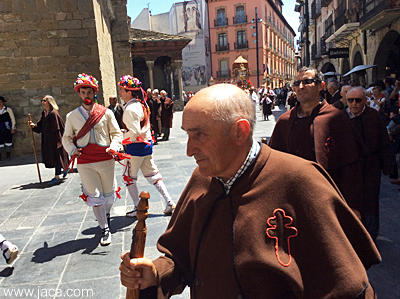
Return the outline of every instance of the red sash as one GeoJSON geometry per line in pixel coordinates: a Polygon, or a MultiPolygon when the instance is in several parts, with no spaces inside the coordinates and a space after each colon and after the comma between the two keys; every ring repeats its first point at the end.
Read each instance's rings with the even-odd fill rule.
{"type": "Polygon", "coordinates": [[[106,152],[106,147],[102,147],[96,144],[93,144],[89,143],[86,147],[82,148],[81,153],[81,154],[77,159],[77,163],[80,164],[92,163],[104,161],[113,159],[113,156],[106,152]]]}
{"type": "Polygon", "coordinates": [[[107,108],[103,106],[96,103],[95,102],[92,112],[89,116],[84,125],[78,133],[73,139],[73,142],[76,147],[77,145],[77,140],[78,140],[87,134],[103,116],[106,112],[107,108]]]}

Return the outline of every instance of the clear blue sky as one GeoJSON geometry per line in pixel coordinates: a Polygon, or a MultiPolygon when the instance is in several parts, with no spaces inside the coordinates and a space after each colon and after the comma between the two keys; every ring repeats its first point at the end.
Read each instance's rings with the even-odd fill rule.
{"type": "MultiPolygon", "coordinates": [[[[128,0],[127,5],[128,15],[134,20],[143,9],[149,7],[153,15],[163,13],[169,12],[170,9],[173,3],[183,2],[184,1],[164,0],[128,0]]],[[[284,5],[283,6],[283,14],[287,21],[293,29],[297,36],[299,33],[297,32],[299,25],[299,13],[294,12],[295,0],[283,0],[284,5]]]]}

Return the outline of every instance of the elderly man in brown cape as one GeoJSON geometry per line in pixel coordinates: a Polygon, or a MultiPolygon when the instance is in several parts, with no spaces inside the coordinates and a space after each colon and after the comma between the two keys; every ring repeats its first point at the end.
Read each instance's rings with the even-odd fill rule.
{"type": "Polygon", "coordinates": [[[362,157],[367,151],[357,131],[344,114],[324,101],[320,102],[319,93],[324,87],[323,75],[314,68],[303,67],[299,72],[293,84],[299,103],[291,110],[281,115],[277,122],[271,137],[269,145],[274,149],[295,155],[308,160],[316,162],[322,166],[329,174],[340,190],[349,205],[361,220],[361,211],[363,207],[362,184],[362,157]]]}
{"type": "Polygon", "coordinates": [[[366,271],[370,266],[380,261],[379,253],[364,227],[348,207],[333,181],[318,164],[274,150],[252,139],[255,122],[254,105],[244,91],[230,84],[219,84],[199,91],[186,106],[183,113],[182,128],[188,133],[187,155],[194,157],[198,165],[181,196],[167,229],[158,242],[158,248],[164,255],[154,261],[145,258],[129,259],[129,252],[123,255],[120,267],[122,284],[130,289],[141,288],[140,298],[167,298],[182,291],[185,286],[190,286],[191,299],[252,298],[366,298],[374,298],[374,290],[369,283],[366,271]]]}
{"type": "Polygon", "coordinates": [[[373,239],[377,238],[379,230],[379,199],[381,179],[381,171],[388,176],[392,171],[392,157],[390,149],[390,143],[388,134],[384,123],[380,114],[374,109],[366,106],[366,96],[364,88],[360,87],[353,87],[347,93],[347,98],[348,108],[344,110],[345,113],[356,128],[368,149],[369,153],[363,160],[363,188],[364,202],[362,214],[364,224],[373,239]]]}

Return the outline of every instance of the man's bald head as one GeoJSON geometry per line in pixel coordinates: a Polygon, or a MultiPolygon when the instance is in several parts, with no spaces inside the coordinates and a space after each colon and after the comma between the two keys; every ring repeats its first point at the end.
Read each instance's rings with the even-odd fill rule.
{"type": "Polygon", "coordinates": [[[185,110],[195,108],[203,111],[203,113],[211,115],[213,121],[223,122],[228,129],[232,125],[239,119],[246,119],[250,125],[250,135],[252,136],[255,124],[255,108],[249,96],[242,90],[234,85],[228,84],[217,84],[203,89],[202,89],[195,94],[185,107],[185,110]]]}

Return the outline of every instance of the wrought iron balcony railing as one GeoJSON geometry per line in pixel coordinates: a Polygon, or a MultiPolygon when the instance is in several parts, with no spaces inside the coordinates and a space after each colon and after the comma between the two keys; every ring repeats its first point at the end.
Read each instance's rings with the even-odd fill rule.
{"type": "Polygon", "coordinates": [[[247,15],[243,15],[245,16],[234,16],[233,19],[233,24],[243,24],[247,23],[247,15]]]}
{"type": "Polygon", "coordinates": [[[240,49],[247,49],[248,47],[248,41],[246,41],[242,43],[237,43],[235,42],[234,44],[234,48],[235,50],[240,49]]]}
{"type": "Polygon", "coordinates": [[[228,18],[217,18],[219,19],[214,19],[214,27],[216,27],[227,26],[228,24],[228,18]]]}
{"type": "Polygon", "coordinates": [[[229,49],[229,44],[228,42],[227,44],[223,45],[216,44],[216,52],[227,51],[231,50],[229,49]]]}

